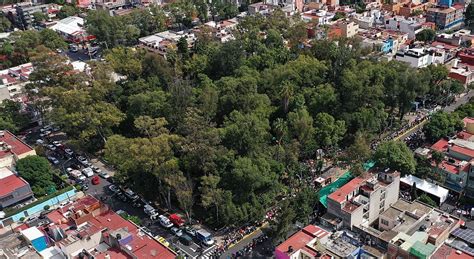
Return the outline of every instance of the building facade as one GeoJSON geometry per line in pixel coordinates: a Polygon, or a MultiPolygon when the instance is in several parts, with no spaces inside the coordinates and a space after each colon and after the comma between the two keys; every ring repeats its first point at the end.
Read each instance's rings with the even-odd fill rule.
{"type": "Polygon", "coordinates": [[[445,8],[428,8],[426,15],[426,21],[435,23],[438,29],[444,30],[445,29],[449,29],[463,25],[464,17],[464,6],[460,4],[456,4],[451,7],[445,8]]]}

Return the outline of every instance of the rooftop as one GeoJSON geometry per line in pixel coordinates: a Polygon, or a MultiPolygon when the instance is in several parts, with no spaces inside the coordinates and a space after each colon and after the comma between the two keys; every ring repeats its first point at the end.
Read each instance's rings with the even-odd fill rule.
{"type": "MultiPolygon", "coordinates": [[[[308,225],[300,231],[296,233],[289,238],[280,245],[276,247],[276,250],[289,254],[291,254],[301,249],[308,250],[308,245],[316,239],[321,239],[329,235],[330,233],[316,226],[312,225],[308,225]],[[289,247],[292,247],[292,251],[291,253],[289,247]]],[[[313,248],[309,247],[310,251],[313,248]]]]}
{"type": "Polygon", "coordinates": [[[341,203],[345,200],[347,196],[361,186],[366,180],[366,179],[359,177],[353,179],[333,193],[327,197],[339,203],[341,203]]]}
{"type": "Polygon", "coordinates": [[[404,212],[402,211],[392,207],[390,207],[380,215],[390,219],[396,219],[404,212]]]}
{"type": "Polygon", "coordinates": [[[425,192],[440,198],[441,200],[439,201],[444,202],[447,196],[449,191],[446,189],[442,187],[424,180],[412,175],[407,175],[399,180],[401,181],[401,182],[410,186],[413,186],[414,182],[416,184],[416,188],[421,190],[425,192]]]}
{"type": "Polygon", "coordinates": [[[11,170],[6,167],[2,167],[4,168],[0,168],[0,197],[2,197],[14,192],[18,189],[24,186],[28,185],[28,184],[25,180],[18,176],[14,174],[11,170]]]}
{"type": "Polygon", "coordinates": [[[20,156],[24,154],[33,150],[32,148],[20,139],[10,132],[6,130],[2,130],[3,134],[4,135],[0,134],[0,158],[2,158],[13,154],[17,156],[20,156]]]}
{"type": "Polygon", "coordinates": [[[445,244],[442,244],[435,252],[432,256],[432,258],[436,258],[455,259],[472,259],[472,257],[468,254],[461,251],[455,249],[445,244]]]}
{"type": "Polygon", "coordinates": [[[463,147],[458,145],[454,145],[449,149],[457,153],[459,153],[468,156],[472,158],[474,158],[474,150],[466,147],[463,147]]]}

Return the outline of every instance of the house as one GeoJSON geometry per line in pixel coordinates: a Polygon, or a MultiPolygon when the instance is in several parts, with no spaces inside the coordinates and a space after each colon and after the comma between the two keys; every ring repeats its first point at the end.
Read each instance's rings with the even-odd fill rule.
{"type": "MultiPolygon", "coordinates": [[[[398,198],[400,179],[400,173],[395,171],[385,170],[376,176],[364,177],[359,177],[355,178],[331,194],[327,198],[327,213],[331,215],[342,219],[343,225],[351,230],[354,226],[358,226],[367,221],[369,224],[377,219],[381,211],[388,208],[392,204],[396,202],[398,198]]],[[[327,222],[322,219],[323,224],[331,228],[331,222],[327,222]]]]}
{"type": "Polygon", "coordinates": [[[312,225],[308,225],[300,231],[296,233],[275,248],[275,259],[287,259],[312,258],[316,258],[317,255],[321,255],[321,250],[325,250],[321,246],[322,243],[326,243],[328,241],[330,233],[326,231],[319,227],[312,225]]]}
{"type": "Polygon", "coordinates": [[[10,132],[6,130],[2,130],[0,133],[0,168],[7,167],[13,167],[13,166],[17,160],[31,155],[37,155],[34,149],[20,139],[10,132]]]}
{"type": "Polygon", "coordinates": [[[433,59],[433,54],[428,51],[424,48],[412,48],[410,49],[406,48],[401,50],[400,50],[396,53],[395,58],[396,60],[407,63],[412,67],[415,68],[422,68],[427,66],[431,64],[433,59]]]}
{"type": "Polygon", "coordinates": [[[187,41],[189,47],[192,47],[196,39],[195,35],[191,32],[189,33],[182,31],[177,32],[169,31],[160,32],[146,37],[139,38],[139,47],[140,47],[159,54],[166,57],[168,50],[172,50],[177,48],[177,43],[180,38],[184,37],[187,41]]]}
{"type": "Polygon", "coordinates": [[[50,223],[47,228],[41,229],[49,239],[48,249],[57,251],[59,258],[76,258],[80,253],[83,258],[131,258],[146,259],[150,258],[165,259],[171,259],[177,256],[174,252],[151,236],[141,230],[134,224],[126,220],[114,212],[108,207],[92,196],[85,196],[69,205],[55,210],[47,214],[46,218],[50,223]]]}
{"type": "Polygon", "coordinates": [[[384,20],[384,25],[386,29],[390,30],[403,32],[408,34],[408,39],[415,39],[417,33],[418,33],[423,30],[422,24],[418,22],[414,19],[406,18],[402,16],[395,16],[384,20]]]}
{"type": "Polygon", "coordinates": [[[0,210],[10,206],[29,199],[33,197],[33,193],[29,184],[22,178],[17,175],[13,172],[7,167],[2,167],[0,170],[0,210]]]}
{"type": "Polygon", "coordinates": [[[470,65],[463,63],[459,63],[457,59],[454,63],[453,67],[451,67],[448,76],[453,79],[457,80],[463,84],[463,85],[467,86],[474,82],[474,67],[470,65]]]}
{"type": "Polygon", "coordinates": [[[344,21],[338,21],[334,26],[340,29],[341,31],[342,36],[348,38],[354,37],[359,31],[359,26],[357,23],[350,21],[342,20],[344,21]]]}
{"type": "Polygon", "coordinates": [[[67,41],[76,43],[80,43],[91,40],[95,39],[95,37],[87,33],[84,27],[84,19],[80,17],[76,16],[71,16],[58,21],[55,25],[54,25],[49,28],[53,30],[59,34],[67,41]]]}

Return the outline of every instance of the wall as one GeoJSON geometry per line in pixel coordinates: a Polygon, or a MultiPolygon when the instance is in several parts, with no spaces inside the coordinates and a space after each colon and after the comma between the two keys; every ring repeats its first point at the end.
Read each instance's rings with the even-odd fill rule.
{"type": "Polygon", "coordinates": [[[17,222],[23,217],[27,217],[30,215],[32,215],[40,212],[43,211],[44,206],[47,205],[52,206],[60,203],[65,200],[73,198],[76,194],[76,193],[75,189],[73,189],[69,191],[52,198],[25,210],[18,213],[6,219],[3,219],[0,223],[0,227],[3,227],[9,224],[5,224],[11,221],[16,222],[17,222]]]}
{"type": "Polygon", "coordinates": [[[369,224],[370,224],[377,219],[380,214],[380,206],[382,202],[382,192],[382,187],[379,187],[370,193],[369,204],[368,218],[369,224]]]}

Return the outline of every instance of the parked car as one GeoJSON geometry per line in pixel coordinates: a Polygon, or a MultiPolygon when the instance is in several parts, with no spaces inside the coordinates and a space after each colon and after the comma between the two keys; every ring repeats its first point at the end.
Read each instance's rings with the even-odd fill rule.
{"type": "Polygon", "coordinates": [[[171,214],[169,217],[169,220],[177,227],[181,227],[185,224],[185,220],[182,219],[179,215],[175,214],[171,214]]]}
{"type": "Polygon", "coordinates": [[[45,141],[41,139],[37,139],[36,142],[37,145],[41,145],[45,144],[45,141]]]}
{"type": "Polygon", "coordinates": [[[81,190],[83,191],[87,191],[89,188],[88,184],[83,184],[85,183],[81,184],[81,190]]]}
{"type": "Polygon", "coordinates": [[[169,219],[165,216],[164,215],[160,215],[158,218],[159,220],[161,225],[166,228],[171,228],[173,225],[169,219]]]}
{"type": "Polygon", "coordinates": [[[117,193],[117,198],[123,202],[126,202],[127,201],[127,197],[122,193],[121,192],[117,193]]]}
{"type": "Polygon", "coordinates": [[[172,227],[171,230],[171,231],[174,235],[178,236],[178,237],[183,235],[183,234],[182,230],[176,227],[172,227]]]}
{"type": "Polygon", "coordinates": [[[63,146],[62,145],[60,141],[59,141],[53,141],[52,144],[57,147],[63,146]]]}
{"type": "Polygon", "coordinates": [[[81,156],[77,157],[77,159],[80,163],[86,167],[92,166],[91,165],[91,164],[85,157],[81,156]]]}
{"type": "Polygon", "coordinates": [[[183,235],[179,236],[179,240],[183,245],[190,246],[192,243],[192,238],[189,236],[185,234],[181,234],[183,235]]]}
{"type": "Polygon", "coordinates": [[[47,158],[51,163],[55,165],[59,164],[59,160],[56,158],[52,156],[48,156],[47,158]]]}
{"type": "Polygon", "coordinates": [[[69,167],[67,169],[66,167],[66,172],[69,173],[74,170],[73,168],[69,167]]]}
{"type": "Polygon", "coordinates": [[[191,236],[193,237],[196,236],[196,229],[190,226],[186,226],[188,227],[185,227],[185,232],[191,236]]]}
{"type": "Polygon", "coordinates": [[[65,154],[67,154],[69,156],[73,156],[74,153],[71,149],[67,148],[64,150],[65,154]]]}
{"type": "Polygon", "coordinates": [[[109,185],[109,187],[108,187],[111,192],[115,194],[120,193],[120,191],[118,187],[114,185],[109,185]]]}
{"type": "Polygon", "coordinates": [[[134,202],[135,201],[139,199],[140,197],[134,193],[131,189],[126,189],[124,192],[124,193],[128,199],[129,199],[134,202]]]}
{"type": "Polygon", "coordinates": [[[51,134],[51,131],[45,131],[41,133],[40,132],[40,137],[45,137],[51,134]]]}
{"type": "Polygon", "coordinates": [[[85,168],[82,170],[82,172],[86,177],[90,177],[94,176],[94,174],[93,170],[89,167],[85,168]]]}
{"type": "Polygon", "coordinates": [[[96,166],[91,166],[92,170],[96,173],[99,174],[102,172],[101,169],[96,166]]]}
{"type": "Polygon", "coordinates": [[[144,213],[148,215],[150,215],[154,214],[156,210],[155,209],[154,207],[148,204],[147,203],[144,207],[144,213]]]}
{"type": "Polygon", "coordinates": [[[98,176],[94,176],[91,180],[91,182],[93,185],[97,185],[100,184],[100,178],[98,176]]]}
{"type": "Polygon", "coordinates": [[[47,148],[52,151],[55,151],[56,150],[56,146],[55,146],[51,144],[50,144],[46,146],[48,147],[47,148]]]}
{"type": "Polygon", "coordinates": [[[110,175],[105,172],[102,171],[98,173],[100,177],[104,178],[105,179],[109,179],[110,177],[110,175]]]}

